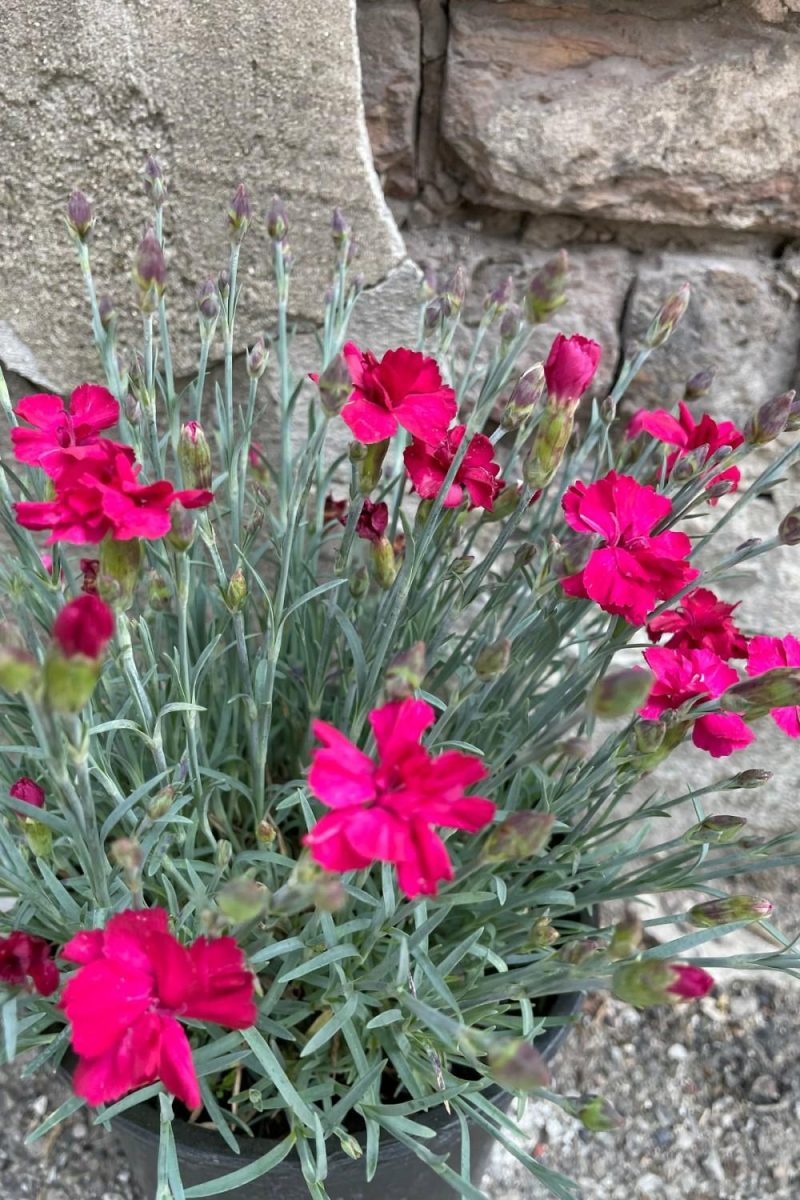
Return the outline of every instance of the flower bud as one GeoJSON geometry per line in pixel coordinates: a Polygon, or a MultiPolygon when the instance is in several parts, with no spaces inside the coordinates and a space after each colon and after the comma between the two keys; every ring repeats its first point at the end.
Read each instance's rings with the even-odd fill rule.
{"type": "Polygon", "coordinates": [[[762,769],[754,769],[756,768],[743,771],[729,778],[725,785],[726,788],[733,789],[748,789],[759,788],[772,780],[773,776],[772,772],[762,769]]]}
{"type": "Polygon", "coordinates": [[[148,604],[150,609],[154,611],[166,611],[170,608],[172,599],[172,592],[168,582],[158,571],[152,570],[147,573],[146,579],[148,604]]]}
{"type": "Polygon", "coordinates": [[[745,440],[752,445],[765,445],[777,437],[786,429],[796,394],[793,390],[777,396],[761,405],[746,424],[745,431],[745,440]]]}
{"type": "Polygon", "coordinates": [[[266,226],[269,237],[276,243],[283,243],[288,235],[289,225],[286,209],[281,198],[275,195],[272,199],[266,218],[266,226]]]}
{"type": "Polygon", "coordinates": [[[511,813],[501,823],[490,828],[481,853],[482,861],[492,863],[520,861],[543,853],[546,849],[552,834],[555,818],[554,813],[525,811],[511,813]]]}
{"type": "Polygon", "coordinates": [[[417,641],[412,646],[396,655],[386,669],[384,689],[387,699],[391,701],[403,700],[412,696],[414,692],[421,688],[426,672],[426,649],[424,641],[417,641]]]}
{"type": "Polygon", "coordinates": [[[365,446],[365,454],[360,461],[358,474],[359,490],[363,496],[367,496],[379,483],[381,476],[383,463],[390,443],[390,439],[365,446]]]}
{"type": "Polygon", "coordinates": [[[230,881],[221,888],[216,897],[219,908],[232,924],[237,925],[255,920],[265,912],[269,903],[270,893],[265,885],[254,880],[243,878],[230,881]]]}
{"type": "Polygon", "coordinates": [[[703,929],[736,922],[753,923],[766,919],[772,914],[774,906],[769,900],[751,897],[746,895],[734,895],[697,904],[688,910],[686,918],[689,924],[703,929]]]}
{"type": "Polygon", "coordinates": [[[428,338],[434,336],[441,328],[446,311],[445,306],[445,302],[440,298],[436,298],[426,307],[423,320],[424,337],[428,338]]]}
{"type": "Polygon", "coordinates": [[[795,395],[792,401],[786,425],[786,431],[794,432],[800,429],[800,397],[795,395]]]}
{"type": "Polygon", "coordinates": [[[138,286],[140,294],[139,300],[141,311],[146,314],[153,313],[156,309],[165,289],[166,264],[163,250],[153,230],[149,229],[146,233],[138,248],[134,270],[134,279],[138,286]]]}
{"type": "Polygon", "coordinates": [[[220,303],[217,285],[213,279],[209,278],[200,285],[197,292],[197,306],[202,330],[206,339],[210,338],[220,313],[220,303]]]}
{"type": "Polygon", "coordinates": [[[194,542],[195,534],[195,521],[191,512],[183,507],[180,501],[176,500],[171,503],[169,511],[171,522],[170,531],[165,535],[165,539],[172,549],[179,553],[187,552],[194,542]]]}
{"type": "Polygon", "coordinates": [[[505,485],[495,500],[491,511],[484,511],[482,519],[485,524],[493,523],[504,520],[518,509],[522,491],[517,487],[505,485]]]}
{"type": "Polygon", "coordinates": [[[215,847],[214,860],[216,866],[221,870],[225,870],[231,861],[233,850],[231,842],[224,838],[218,840],[215,847]]]}
{"type": "Polygon", "coordinates": [[[326,366],[319,376],[317,382],[319,390],[321,407],[328,417],[334,417],[338,415],[348,400],[353,389],[352,378],[344,355],[340,353],[335,356],[326,366]]]}
{"type": "Polygon", "coordinates": [[[4,622],[0,628],[0,689],[12,694],[21,693],[31,693],[35,691],[40,679],[40,668],[35,658],[27,649],[18,630],[4,622]]]}
{"type": "Polygon", "coordinates": [[[360,1159],[363,1155],[364,1151],[359,1141],[354,1135],[343,1132],[338,1132],[337,1135],[341,1149],[350,1158],[356,1160],[360,1159]]]}
{"type": "Polygon", "coordinates": [[[347,901],[347,893],[341,879],[336,875],[325,873],[314,884],[312,896],[314,907],[322,912],[333,913],[341,911],[347,901]]]}
{"type": "Polygon", "coordinates": [[[381,589],[388,590],[394,582],[397,572],[394,548],[385,536],[371,543],[371,558],[373,574],[381,589]]]}
{"type": "Polygon", "coordinates": [[[110,336],[112,337],[117,317],[113,299],[106,294],[100,297],[98,301],[98,314],[102,328],[110,336]]]}
{"type": "Polygon", "coordinates": [[[566,296],[565,292],[569,266],[567,252],[562,249],[551,259],[546,262],[533,276],[528,286],[524,301],[526,320],[533,325],[547,321],[554,313],[566,303],[566,296]]]}
{"type": "Polygon", "coordinates": [[[545,387],[544,364],[536,363],[525,372],[517,382],[506,405],[501,418],[501,424],[504,429],[517,429],[532,414],[544,395],[545,387]]]}
{"type": "Polygon", "coordinates": [[[543,1057],[533,1044],[523,1039],[513,1038],[498,1038],[493,1040],[488,1051],[487,1061],[488,1071],[492,1078],[504,1088],[514,1092],[528,1093],[538,1088],[546,1088],[550,1081],[549,1071],[543,1057]]]}
{"type": "Polygon", "coordinates": [[[800,507],[796,507],[789,511],[783,518],[778,528],[778,537],[781,543],[785,545],[795,545],[800,544],[800,507]]]}
{"type": "Polygon", "coordinates": [[[614,929],[609,947],[609,957],[614,961],[628,958],[637,952],[643,939],[644,929],[641,919],[633,914],[629,914],[617,924],[614,929]]]}
{"type": "Polygon", "coordinates": [[[513,278],[509,275],[498,284],[486,297],[484,301],[484,309],[489,320],[494,320],[496,316],[504,312],[512,298],[514,289],[513,278]]]}
{"type": "Polygon", "coordinates": [[[22,776],[16,780],[9,789],[9,795],[34,809],[39,809],[44,807],[46,795],[43,788],[31,778],[22,776]]]}
{"type": "Polygon", "coordinates": [[[601,346],[591,339],[578,334],[568,338],[559,333],[554,340],[543,367],[549,408],[556,407],[574,411],[581,397],[592,383],[602,356],[601,346]]]}
{"type": "Polygon", "coordinates": [[[780,667],[769,670],[758,676],[740,682],[731,687],[719,697],[719,704],[722,711],[741,713],[751,719],[766,715],[771,709],[796,706],[800,704],[800,667],[780,667]]]}
{"type": "Polygon", "coordinates": [[[574,420],[574,411],[549,402],[536,429],[526,457],[523,463],[523,477],[527,486],[536,489],[544,488],[554,476],[562,460],[572,433],[574,420]]]}
{"type": "Polygon", "coordinates": [[[705,490],[705,496],[711,500],[716,500],[730,493],[736,489],[737,485],[732,479],[717,479],[708,484],[705,490]]]}
{"type": "Polygon", "coordinates": [[[649,694],[655,678],[652,672],[638,667],[620,669],[608,674],[597,683],[590,694],[588,704],[591,711],[600,717],[607,718],[621,717],[631,714],[643,705],[649,694]]]}
{"type": "Polygon", "coordinates": [[[580,1097],[574,1103],[574,1114],[581,1122],[586,1129],[592,1132],[615,1132],[621,1129],[625,1124],[624,1120],[614,1107],[602,1096],[595,1094],[588,1094],[580,1097]]]}
{"type": "Polygon", "coordinates": [[[683,836],[684,840],[691,844],[725,845],[733,843],[739,840],[747,822],[745,818],[731,815],[714,815],[706,818],[688,829],[683,836]]]}
{"type": "Polygon", "coordinates": [[[537,919],[532,926],[530,935],[526,942],[526,947],[532,950],[545,949],[555,944],[559,939],[559,934],[548,917],[543,916],[537,919]]]}
{"type": "Polygon", "coordinates": [[[426,304],[436,296],[438,292],[438,279],[436,271],[430,267],[426,267],[423,272],[420,282],[417,294],[418,301],[422,304],[426,304]]]}
{"type": "Polygon", "coordinates": [[[269,356],[269,352],[266,347],[264,338],[260,335],[255,341],[252,347],[248,350],[246,358],[246,369],[248,377],[253,380],[258,380],[263,375],[267,365],[269,356]]]}
{"type": "Polygon", "coordinates": [[[475,560],[475,555],[468,555],[454,558],[450,563],[448,569],[449,574],[456,577],[460,577],[466,574],[471,568],[475,560]]]}
{"type": "Polygon", "coordinates": [[[467,276],[466,269],[462,264],[458,264],[445,285],[443,297],[445,312],[447,316],[458,316],[462,310],[467,290],[467,276]]]}
{"type": "Polygon", "coordinates": [[[612,976],[612,991],[617,998],[638,1008],[643,1008],[664,1003],[676,1003],[682,1000],[701,998],[710,991],[714,983],[713,977],[701,968],[684,963],[652,958],[643,959],[617,967],[612,976]]]}
{"type": "Polygon", "coordinates": [[[240,182],[235,191],[227,214],[230,236],[232,244],[240,244],[249,226],[252,214],[252,209],[247,189],[244,183],[240,182]]]}
{"type": "Polygon", "coordinates": [[[550,564],[552,572],[559,578],[563,578],[581,571],[586,565],[595,547],[595,540],[592,536],[568,529],[562,536],[560,541],[552,537],[550,544],[550,564]]]}
{"type": "Polygon", "coordinates": [[[126,611],[133,603],[143,560],[143,547],[141,539],[135,538],[123,541],[116,540],[110,536],[106,536],[100,546],[99,572],[97,579],[97,594],[105,601],[120,611],[126,611]]]}
{"type": "Polygon", "coordinates": [[[190,421],[182,426],[178,440],[177,455],[185,487],[192,489],[210,490],[212,482],[212,465],[210,448],[201,424],[196,421],[190,421]]]}
{"type": "Polygon", "coordinates": [[[575,939],[566,943],[560,950],[558,954],[559,960],[574,966],[580,966],[604,953],[606,949],[605,943],[596,938],[586,938],[582,939],[575,939]]]}
{"type": "Polygon", "coordinates": [[[511,650],[511,640],[504,638],[492,643],[483,648],[477,656],[474,663],[475,675],[483,682],[489,682],[504,674],[509,665],[511,650]]]}
{"type": "Polygon", "coordinates": [[[29,818],[22,818],[22,832],[28,846],[35,857],[45,859],[51,857],[53,842],[53,833],[49,826],[35,819],[29,818]]]}
{"type": "Polygon", "coordinates": [[[354,567],[349,577],[348,586],[351,597],[356,600],[360,600],[366,596],[369,590],[369,573],[365,565],[359,564],[354,567]]]}
{"type": "Polygon", "coordinates": [[[501,352],[505,354],[520,331],[522,319],[520,306],[510,303],[502,317],[499,328],[501,352]]]}
{"type": "Polygon", "coordinates": [[[149,196],[155,208],[160,209],[163,205],[167,192],[167,188],[161,164],[152,156],[148,156],[143,172],[145,193],[149,196]]]}
{"type": "Polygon", "coordinates": [[[645,346],[652,349],[661,347],[668,341],[677,325],[685,314],[690,298],[691,290],[689,282],[684,282],[676,291],[668,296],[651,323],[645,336],[644,342],[645,346]]]}
{"type": "Polygon", "coordinates": [[[258,824],[256,831],[256,838],[259,845],[264,846],[272,846],[278,837],[278,832],[277,828],[273,822],[267,818],[263,818],[258,824]]]}
{"type": "Polygon", "coordinates": [[[331,233],[334,245],[339,252],[345,251],[352,238],[352,230],[350,224],[340,208],[338,206],[334,208],[331,221],[331,233]]]}
{"type": "Polygon", "coordinates": [[[690,403],[699,399],[703,398],[709,394],[714,378],[715,372],[712,370],[702,370],[691,377],[686,383],[684,393],[684,401],[690,403]]]}
{"type": "Polygon", "coordinates": [[[114,632],[115,624],[113,611],[97,596],[84,594],[68,602],[60,611],[53,626],[53,642],[46,658],[44,671],[45,693],[48,704],[58,712],[77,713],[88,703],[99,676],[106,647],[114,632]]]}
{"type": "Polygon", "coordinates": [[[114,864],[121,869],[127,885],[132,892],[139,892],[141,868],[144,860],[143,850],[136,839],[130,838],[120,838],[112,842],[109,851],[109,856],[114,864]]]}
{"type": "Polygon", "coordinates": [[[157,793],[153,799],[147,807],[147,815],[150,821],[156,821],[164,817],[169,811],[175,799],[176,791],[172,785],[168,785],[157,793]]]}
{"type": "Polygon", "coordinates": [[[123,404],[126,418],[131,425],[135,427],[139,425],[141,418],[141,405],[138,399],[132,393],[125,396],[123,404]]]}
{"type": "Polygon", "coordinates": [[[67,224],[70,231],[77,240],[83,243],[87,242],[95,221],[89,200],[82,191],[77,190],[72,193],[67,206],[67,224]]]}
{"type": "Polygon", "coordinates": [[[242,568],[237,568],[230,577],[225,596],[225,603],[230,612],[234,614],[241,612],[244,606],[248,592],[246,579],[242,568]]]}

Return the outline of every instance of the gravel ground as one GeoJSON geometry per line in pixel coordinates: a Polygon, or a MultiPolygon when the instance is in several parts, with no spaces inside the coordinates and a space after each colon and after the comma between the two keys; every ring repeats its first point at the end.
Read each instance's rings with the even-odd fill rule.
{"type": "MultiPolygon", "coordinates": [[[[800,1193],[800,1069],[800,989],[761,980],[751,982],[734,981],[693,1007],[638,1013],[615,1002],[592,999],[556,1065],[556,1082],[561,1092],[603,1091],[627,1120],[621,1134],[590,1135],[550,1106],[531,1104],[523,1120],[529,1144],[541,1161],[578,1179],[583,1200],[798,1200],[800,1193]]],[[[61,1081],[42,1077],[22,1081],[12,1069],[0,1071],[0,1114],[4,1135],[0,1151],[0,1199],[9,1200],[144,1200],[134,1188],[123,1156],[102,1129],[90,1128],[84,1112],[27,1149],[22,1143],[27,1133],[69,1094],[61,1081]]],[[[497,1155],[483,1186],[492,1200],[543,1200],[545,1195],[509,1157],[497,1155]]]]}

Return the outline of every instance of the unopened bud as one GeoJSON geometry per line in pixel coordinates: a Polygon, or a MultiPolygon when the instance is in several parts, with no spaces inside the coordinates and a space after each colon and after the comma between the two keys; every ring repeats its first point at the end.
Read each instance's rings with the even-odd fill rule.
{"type": "Polygon", "coordinates": [[[319,390],[321,407],[327,416],[334,417],[338,415],[348,400],[353,390],[353,384],[351,374],[344,355],[340,353],[331,360],[320,374],[317,381],[319,390]]]}
{"type": "Polygon", "coordinates": [[[233,850],[231,842],[226,839],[219,839],[216,844],[215,848],[214,859],[215,864],[220,870],[224,870],[229,864],[233,854],[233,850]]]}
{"type": "Polygon", "coordinates": [[[354,1135],[343,1132],[338,1132],[337,1135],[341,1149],[350,1158],[356,1160],[360,1159],[363,1155],[364,1151],[359,1141],[354,1135]]]}
{"type": "Polygon", "coordinates": [[[263,818],[258,824],[256,831],[256,837],[260,846],[270,846],[277,840],[277,828],[272,821],[267,818],[263,818]]]}
{"type": "Polygon", "coordinates": [[[764,445],[775,439],[786,429],[796,394],[793,390],[777,396],[761,405],[749,420],[745,428],[745,440],[753,445],[764,445]]]}
{"type": "Polygon", "coordinates": [[[369,572],[365,565],[359,563],[350,574],[348,582],[348,586],[351,597],[356,600],[361,599],[366,596],[369,590],[369,572]]]}
{"type": "Polygon", "coordinates": [[[264,338],[259,336],[248,351],[246,358],[246,369],[248,377],[253,380],[258,380],[263,375],[267,365],[269,353],[266,347],[264,338]]]}
{"type": "Polygon", "coordinates": [[[609,957],[613,960],[627,959],[635,954],[641,945],[644,929],[641,919],[633,914],[629,914],[615,926],[609,947],[609,957]]]}
{"type": "Polygon", "coordinates": [[[370,553],[374,578],[382,589],[388,590],[394,582],[397,572],[394,549],[388,539],[384,536],[371,542],[370,553]]]}
{"type": "Polygon", "coordinates": [[[337,249],[344,247],[350,239],[352,231],[350,224],[340,208],[338,206],[334,208],[331,223],[331,231],[333,242],[337,249]]]}
{"type": "Polygon", "coordinates": [[[650,692],[655,678],[651,671],[635,667],[622,669],[611,673],[602,678],[594,687],[589,698],[589,709],[598,716],[606,718],[614,718],[629,715],[642,706],[650,692]]]}
{"type": "Polygon", "coordinates": [[[282,200],[276,195],[272,199],[266,218],[266,226],[269,237],[275,242],[281,243],[286,239],[289,229],[288,216],[282,200]]]}
{"type": "Polygon", "coordinates": [[[715,372],[712,370],[702,370],[691,377],[686,383],[684,393],[684,401],[690,403],[699,399],[703,398],[709,394],[714,378],[715,372]]]}
{"type": "Polygon", "coordinates": [[[165,536],[167,543],[178,553],[186,552],[191,548],[195,537],[195,522],[192,513],[183,506],[180,501],[174,500],[169,508],[171,524],[170,529],[165,536]]]}
{"type": "Polygon", "coordinates": [[[383,463],[390,444],[390,438],[383,441],[370,444],[365,447],[365,453],[360,461],[358,474],[359,490],[362,495],[367,496],[377,487],[381,477],[383,463]]]}
{"type": "Polygon", "coordinates": [[[560,541],[552,537],[550,545],[550,562],[553,573],[559,578],[563,578],[581,571],[588,561],[595,547],[595,541],[593,537],[576,531],[567,530],[562,536],[560,541]]]}
{"type": "Polygon", "coordinates": [[[616,997],[638,1008],[643,1008],[664,1003],[672,1003],[704,997],[713,987],[713,977],[701,968],[679,962],[670,962],[660,959],[651,958],[624,964],[615,969],[612,979],[612,991],[616,997]]]}
{"type": "Polygon", "coordinates": [[[487,1058],[488,1072],[496,1082],[509,1091],[527,1093],[539,1088],[546,1088],[550,1081],[549,1071],[543,1057],[533,1044],[523,1039],[512,1038],[498,1039],[493,1041],[489,1049],[487,1058]]]}
{"type": "Polygon", "coordinates": [[[164,817],[170,810],[174,802],[176,794],[175,788],[171,785],[168,785],[159,791],[147,807],[147,816],[152,821],[156,821],[164,817]]]}
{"type": "Polygon", "coordinates": [[[516,429],[530,416],[541,401],[546,387],[543,363],[536,363],[525,372],[516,383],[501,418],[502,427],[506,429],[516,429]]]}
{"type": "Polygon", "coordinates": [[[198,287],[197,296],[197,307],[201,322],[201,327],[206,338],[210,337],[219,316],[220,310],[219,294],[216,282],[210,278],[198,287]]]}
{"type": "Polygon", "coordinates": [[[236,244],[241,242],[249,226],[252,214],[252,209],[247,189],[244,183],[240,182],[236,189],[227,213],[231,243],[236,244]]]}
{"type": "Polygon", "coordinates": [[[522,324],[522,316],[520,306],[510,303],[502,317],[499,328],[501,348],[502,353],[506,353],[510,345],[518,335],[522,324]]]}
{"type": "Polygon", "coordinates": [[[458,316],[462,310],[467,290],[467,276],[466,269],[462,264],[458,264],[445,285],[443,297],[446,315],[451,316],[458,316]]]}
{"type": "Polygon", "coordinates": [[[753,923],[766,919],[771,916],[774,906],[769,900],[742,895],[734,895],[697,904],[688,910],[686,917],[688,923],[696,927],[706,928],[738,922],[753,923]]]}
{"type": "Polygon", "coordinates": [[[645,346],[652,349],[661,347],[668,341],[677,325],[685,314],[690,299],[691,289],[688,282],[684,282],[675,292],[668,296],[651,323],[645,336],[644,342],[645,346]]]}
{"type": "Polygon", "coordinates": [[[111,606],[121,611],[127,610],[133,603],[140,574],[144,553],[141,539],[137,538],[121,541],[106,535],[100,546],[99,572],[97,578],[97,594],[111,606]]]}
{"type": "Polygon", "coordinates": [[[232,924],[239,925],[256,919],[262,915],[268,906],[270,895],[269,891],[265,885],[254,880],[245,878],[232,880],[224,885],[217,894],[217,903],[220,910],[232,924]]]}
{"type": "Polygon", "coordinates": [[[244,606],[248,592],[246,579],[242,568],[237,568],[233,573],[230,578],[225,595],[225,603],[230,612],[235,614],[241,612],[244,606]]]}
{"type": "Polygon", "coordinates": [[[130,891],[137,893],[140,889],[140,877],[144,856],[142,848],[134,838],[120,838],[111,843],[109,854],[112,862],[121,869],[127,885],[130,891]]]}
{"type": "Polygon", "coordinates": [[[484,309],[489,319],[494,320],[496,316],[503,313],[511,300],[514,289],[513,278],[509,275],[496,286],[486,297],[484,301],[484,309]]]}
{"type": "Polygon", "coordinates": [[[737,485],[732,479],[718,479],[713,481],[705,488],[705,493],[708,498],[715,500],[730,493],[736,489],[737,485]]]}
{"type": "Polygon", "coordinates": [[[347,901],[347,892],[341,879],[336,875],[325,873],[315,884],[313,890],[313,904],[321,912],[333,913],[341,911],[347,901]]]}
{"type": "Polygon", "coordinates": [[[424,641],[417,641],[412,646],[396,655],[386,670],[384,689],[388,700],[395,701],[407,699],[421,687],[426,673],[426,649],[424,641]]]}
{"type": "Polygon", "coordinates": [[[565,944],[558,953],[558,958],[569,965],[580,966],[604,953],[606,949],[605,943],[595,938],[586,938],[569,941],[565,944]]]}
{"type": "Polygon", "coordinates": [[[167,193],[167,187],[162,167],[158,160],[152,156],[148,156],[143,171],[145,193],[149,196],[155,208],[161,208],[167,193]]]}
{"type": "Polygon", "coordinates": [[[511,640],[504,638],[491,643],[482,649],[476,658],[474,664],[475,675],[483,682],[489,682],[504,674],[508,667],[510,661],[511,647],[511,640]]]}
{"type": "Polygon", "coordinates": [[[523,478],[528,486],[535,489],[544,488],[554,476],[562,460],[571,436],[574,422],[574,411],[556,404],[547,403],[535,432],[523,465],[523,478]]]}
{"type": "Polygon", "coordinates": [[[110,335],[115,327],[117,316],[113,300],[109,295],[102,295],[98,301],[98,314],[101,325],[105,332],[110,335]]]}
{"type": "Polygon", "coordinates": [[[729,778],[726,782],[725,787],[732,790],[739,789],[752,789],[760,787],[771,781],[773,773],[767,770],[754,768],[742,771],[729,778]]]}
{"type": "Polygon", "coordinates": [[[89,200],[82,191],[77,190],[72,193],[67,206],[67,222],[69,230],[78,241],[83,242],[87,241],[95,221],[89,200]]]}
{"type": "Polygon", "coordinates": [[[739,840],[747,824],[746,819],[742,817],[722,814],[708,817],[688,829],[683,836],[685,841],[692,844],[724,845],[733,843],[739,840]]]}
{"type": "Polygon", "coordinates": [[[792,401],[786,425],[786,431],[794,432],[800,429],[800,398],[796,394],[792,401]]]}
{"type": "Polygon", "coordinates": [[[719,705],[723,711],[741,713],[750,718],[757,718],[765,715],[773,709],[800,705],[800,667],[778,667],[765,672],[759,676],[742,681],[732,686],[719,697],[719,705]]]}
{"type": "Polygon", "coordinates": [[[166,611],[171,607],[172,593],[169,583],[159,572],[152,570],[147,573],[146,580],[148,605],[152,611],[166,611]]]}
{"type": "Polygon", "coordinates": [[[567,252],[562,249],[551,259],[546,262],[532,277],[525,296],[525,314],[529,323],[533,325],[547,321],[554,313],[566,303],[566,286],[569,266],[567,252]]]}
{"type": "Polygon", "coordinates": [[[548,917],[543,916],[537,919],[532,926],[530,935],[526,941],[526,947],[532,950],[545,949],[555,944],[559,939],[559,934],[548,917]]]}
{"type": "Polygon", "coordinates": [[[420,304],[426,304],[436,296],[438,292],[438,279],[436,271],[430,267],[426,267],[421,278],[417,294],[420,304]]]}
{"type": "Polygon", "coordinates": [[[624,1120],[612,1104],[599,1094],[588,1094],[580,1097],[574,1102],[574,1114],[581,1122],[585,1128],[591,1132],[615,1132],[621,1129],[625,1124],[624,1120]]]}
{"type": "Polygon", "coordinates": [[[509,815],[502,823],[491,828],[483,846],[481,857],[483,861],[492,863],[507,862],[517,862],[543,853],[547,847],[555,824],[555,817],[553,813],[523,810],[509,815]]]}
{"type": "Polygon", "coordinates": [[[139,306],[144,314],[155,312],[165,289],[166,265],[163,250],[153,230],[148,230],[138,247],[134,271],[134,277],[140,292],[139,306]]]}
{"type": "Polygon", "coordinates": [[[40,668],[35,658],[26,648],[15,630],[12,635],[9,626],[4,626],[0,635],[0,689],[9,693],[34,693],[40,680],[40,668]]]}
{"type": "Polygon", "coordinates": [[[423,321],[424,337],[431,337],[440,330],[445,314],[445,308],[444,301],[440,298],[436,298],[429,303],[425,310],[423,321]]]}
{"type": "Polygon", "coordinates": [[[458,577],[465,575],[471,568],[475,560],[475,555],[466,555],[455,558],[450,562],[448,570],[451,575],[458,577]]]}
{"type": "Polygon", "coordinates": [[[177,449],[177,455],[185,486],[191,489],[210,490],[212,481],[212,465],[210,448],[201,424],[196,421],[190,421],[183,425],[180,431],[177,449]]]}
{"type": "Polygon", "coordinates": [[[800,507],[796,507],[784,516],[778,528],[778,536],[781,543],[785,545],[795,545],[800,544],[800,507]]]}
{"type": "Polygon", "coordinates": [[[45,859],[51,857],[53,842],[53,833],[49,826],[33,818],[23,817],[21,822],[23,835],[29,848],[35,857],[45,859]]]}

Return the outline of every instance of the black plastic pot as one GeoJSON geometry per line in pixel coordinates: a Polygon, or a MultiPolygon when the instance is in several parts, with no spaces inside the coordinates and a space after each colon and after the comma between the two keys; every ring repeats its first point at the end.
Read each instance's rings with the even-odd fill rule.
{"type": "MultiPolygon", "coordinates": [[[[340,1151],[330,1154],[325,1188],[332,1200],[419,1200],[452,1200],[454,1193],[402,1143],[387,1138],[381,1145],[378,1169],[373,1180],[367,1184],[363,1160],[354,1160],[340,1151]]],[[[184,1187],[208,1183],[242,1167],[268,1153],[277,1143],[259,1138],[241,1141],[242,1153],[235,1156],[215,1133],[176,1119],[173,1128],[184,1187]]],[[[112,1122],[113,1132],[127,1155],[134,1177],[146,1200],[153,1200],[156,1192],[159,1133],[159,1117],[156,1109],[142,1104],[112,1122]]],[[[307,1200],[308,1192],[296,1153],[291,1154],[265,1176],[223,1194],[230,1200],[307,1200]]],[[[425,1146],[437,1155],[449,1154],[455,1164],[460,1153],[460,1127],[457,1119],[441,1107],[415,1118],[438,1131],[436,1139],[429,1140],[425,1146]]],[[[486,1164],[494,1142],[490,1134],[481,1128],[471,1128],[471,1158],[473,1179],[478,1180],[486,1164]]],[[[546,1030],[536,1045],[546,1060],[551,1061],[571,1029],[569,1023],[546,1030]]],[[[572,994],[555,997],[549,1015],[566,1018],[575,1015],[582,1008],[582,995],[572,994]]]]}

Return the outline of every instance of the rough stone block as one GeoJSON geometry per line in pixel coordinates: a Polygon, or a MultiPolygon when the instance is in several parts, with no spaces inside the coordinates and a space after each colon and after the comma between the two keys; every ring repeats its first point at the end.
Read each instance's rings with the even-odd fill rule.
{"type": "Polygon", "coordinates": [[[407,197],[416,194],[416,148],[417,114],[421,82],[421,32],[419,7],[416,0],[360,0],[357,12],[359,41],[361,56],[365,113],[375,164],[387,195],[394,197],[407,197]]]}

